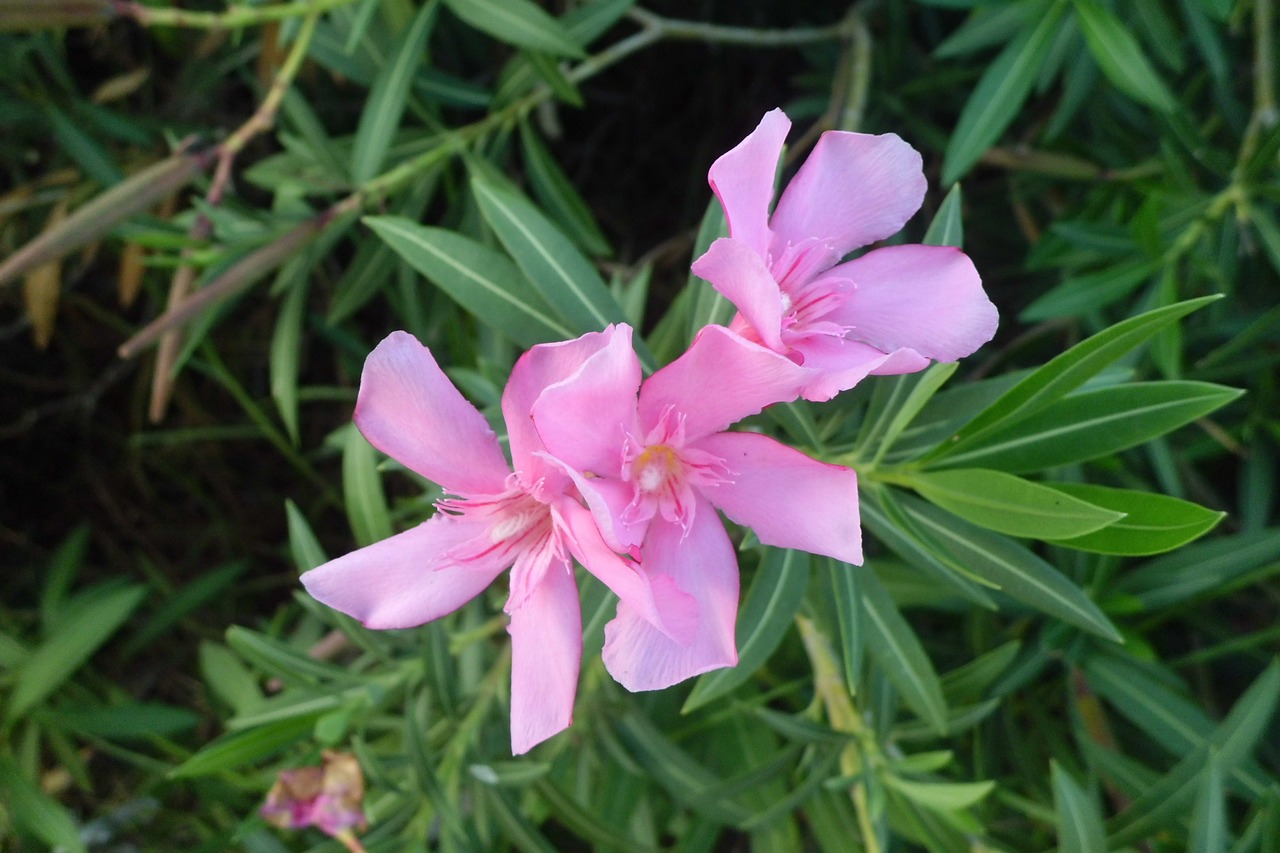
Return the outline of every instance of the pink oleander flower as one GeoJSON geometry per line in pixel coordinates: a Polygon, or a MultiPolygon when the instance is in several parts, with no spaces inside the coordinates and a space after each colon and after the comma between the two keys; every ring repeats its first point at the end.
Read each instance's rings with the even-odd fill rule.
{"type": "Polygon", "coordinates": [[[691,268],[739,308],[730,328],[814,371],[802,394],[807,400],[826,400],[870,374],[900,374],[924,369],[932,359],[951,362],[974,351],[993,336],[998,317],[969,258],[957,248],[918,245],[885,246],[840,264],[847,253],[895,234],[920,207],[926,187],[919,154],[895,134],[875,135],[832,131],[823,134],[770,213],[776,167],[791,123],[781,109],[768,112],[753,133],[713,163],[708,177],[727,218],[730,237],[716,240],[691,268]]]}
{"type": "Polygon", "coordinates": [[[259,812],[266,821],[281,828],[292,829],[314,826],[341,842],[351,851],[364,851],[351,830],[368,826],[362,808],[364,785],[361,769],[354,755],[327,750],[323,754],[323,765],[282,770],[279,774],[259,812]]]}
{"type": "Polygon", "coordinates": [[[632,348],[630,327],[620,326],[594,338],[598,347],[573,375],[543,391],[532,407],[533,421],[549,453],[574,480],[611,548],[638,549],[645,572],[669,576],[698,602],[698,620],[692,642],[684,643],[662,633],[628,601],[619,602],[616,618],[607,625],[603,659],[612,676],[630,690],[660,689],[705,671],[736,664],[735,626],[739,585],[736,555],[716,508],[737,523],[753,528],[764,544],[801,549],[858,564],[862,560],[855,471],[821,463],[766,436],[749,432],[725,432],[728,426],[774,403],[795,399],[808,373],[785,357],[718,326],[704,327],[685,354],[641,383],[640,365],[632,348]]]}
{"type": "Polygon", "coordinates": [[[516,472],[512,472],[486,419],[449,381],[428,349],[404,331],[386,337],[366,359],[353,420],[371,444],[453,495],[437,502],[437,513],[416,527],[326,563],[301,577],[312,597],[377,629],[415,627],[450,613],[484,590],[504,569],[512,568],[507,606],[512,640],[511,735],[513,753],[519,754],[570,725],[581,657],[581,616],[571,557],[593,573],[673,643],[692,640],[697,603],[660,572],[642,570],[633,560],[618,555],[604,542],[588,510],[572,495],[572,481],[560,466],[549,463],[528,413],[541,391],[576,371],[594,349],[588,340],[533,348],[516,363],[501,402],[516,472]]]}

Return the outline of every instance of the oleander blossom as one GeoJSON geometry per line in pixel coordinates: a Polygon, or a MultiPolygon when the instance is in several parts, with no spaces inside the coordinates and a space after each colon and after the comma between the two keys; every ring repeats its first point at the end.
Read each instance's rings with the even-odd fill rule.
{"type": "Polygon", "coordinates": [[[730,328],[814,371],[802,394],[814,401],[827,400],[871,374],[898,374],[921,370],[933,360],[953,361],[974,351],[993,336],[998,317],[969,258],[957,248],[920,245],[897,245],[878,248],[841,264],[845,254],[895,234],[920,207],[927,187],[918,152],[894,134],[875,135],[834,131],[824,133],[770,211],[776,167],[791,123],[781,109],[768,112],[754,131],[712,165],[708,178],[728,221],[729,237],[716,240],[691,268],[738,307],[730,328]]]}
{"type": "Polygon", "coordinates": [[[629,327],[620,326],[579,339],[596,348],[573,375],[543,391],[531,408],[534,423],[550,457],[573,478],[610,548],[639,552],[643,569],[654,576],[668,575],[698,603],[697,627],[691,643],[684,643],[664,634],[628,601],[619,602],[616,618],[607,625],[603,659],[611,675],[630,691],[660,689],[705,671],[736,664],[735,626],[739,587],[736,554],[716,510],[754,530],[764,544],[809,551],[857,564],[862,560],[855,471],[819,462],[762,434],[725,431],[730,425],[775,403],[795,400],[809,373],[787,358],[719,326],[706,326],[683,355],[643,382],[629,327]]]}
{"type": "Polygon", "coordinates": [[[352,830],[367,828],[367,821],[362,809],[364,785],[361,769],[353,754],[326,750],[322,755],[323,765],[288,769],[280,771],[260,811],[261,816],[269,823],[284,829],[295,829],[314,826],[343,843],[350,851],[363,851],[352,830]]]}
{"type": "Polygon", "coordinates": [[[575,343],[531,349],[516,363],[501,402],[515,471],[511,470],[486,419],[449,381],[428,349],[406,332],[392,333],[366,358],[353,420],[369,442],[410,469],[441,486],[450,497],[438,501],[436,514],[416,527],[326,563],[301,577],[312,597],[379,630],[417,626],[450,613],[481,592],[510,566],[510,593],[505,607],[512,639],[511,735],[513,753],[520,754],[571,724],[582,646],[580,607],[572,560],[577,559],[673,644],[691,642],[697,603],[660,572],[644,571],[631,558],[618,555],[604,542],[588,510],[572,495],[572,479],[548,460],[529,417],[530,407],[543,389],[577,370],[591,348],[575,343]]]}

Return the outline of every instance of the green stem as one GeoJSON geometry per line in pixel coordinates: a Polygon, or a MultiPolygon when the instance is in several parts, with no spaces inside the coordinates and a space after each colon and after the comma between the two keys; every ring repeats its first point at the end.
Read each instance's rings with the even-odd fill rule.
{"type": "Polygon", "coordinates": [[[658,37],[682,40],[700,40],[718,43],[745,45],[759,47],[786,47],[845,38],[850,35],[850,19],[822,27],[803,27],[787,29],[756,29],[666,18],[637,7],[630,10],[626,15],[647,29],[657,31],[658,37]]]}
{"type": "Polygon", "coordinates": [[[231,29],[248,27],[321,13],[357,2],[359,0],[300,0],[268,6],[252,6],[241,4],[222,12],[201,12],[169,7],[150,7],[134,0],[112,0],[112,7],[117,14],[132,18],[144,26],[163,26],[196,29],[231,29]]]}

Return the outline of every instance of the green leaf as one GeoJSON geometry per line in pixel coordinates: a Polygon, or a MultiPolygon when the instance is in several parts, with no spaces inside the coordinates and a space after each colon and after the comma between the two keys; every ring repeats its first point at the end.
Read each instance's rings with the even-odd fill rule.
{"type": "Polygon", "coordinates": [[[126,621],[146,595],[146,588],[136,585],[105,584],[81,593],[66,603],[56,631],[37,647],[18,670],[5,713],[6,723],[12,723],[63,685],[126,621]]]}
{"type": "Polygon", "coordinates": [[[290,550],[295,567],[301,572],[315,568],[327,561],[327,557],[306,519],[293,501],[288,499],[285,503],[290,550]]]}
{"type": "Polygon", "coordinates": [[[200,643],[198,657],[201,676],[215,696],[230,706],[237,716],[256,709],[262,704],[263,696],[256,677],[250,673],[239,657],[224,646],[208,642],[200,643]]]}
{"type": "Polygon", "coordinates": [[[317,659],[276,639],[240,626],[232,626],[226,630],[226,639],[229,646],[244,659],[269,675],[281,679],[284,683],[299,686],[309,686],[339,682],[351,682],[351,676],[346,670],[317,659]]]}
{"type": "Polygon", "coordinates": [[[570,35],[561,22],[548,14],[530,0],[443,0],[452,12],[469,25],[499,40],[514,46],[574,58],[585,57],[584,49],[570,35]]]}
{"type": "Polygon", "coordinates": [[[1106,850],[1104,825],[1096,798],[1082,789],[1066,770],[1056,761],[1051,761],[1051,774],[1055,811],[1057,818],[1059,853],[1090,853],[1106,850]]]}
{"type": "Polygon", "coordinates": [[[545,342],[573,338],[575,333],[507,257],[477,241],[445,229],[422,226],[401,217],[365,217],[364,222],[389,246],[415,269],[447,293],[453,300],[478,319],[525,347],[545,342]]]}
{"type": "MultiPolygon", "coordinates": [[[[472,180],[472,188],[484,218],[520,268],[551,305],[555,305],[578,334],[601,330],[611,323],[625,322],[625,314],[595,269],[568,239],[531,203],[518,192],[481,177],[472,180]]],[[[634,343],[641,361],[651,369],[657,366],[639,338],[634,343]]]]}
{"type": "Polygon", "coordinates": [[[1126,26],[1112,13],[1094,0],[1073,0],[1079,24],[1092,54],[1104,73],[1118,89],[1162,112],[1171,112],[1176,106],[1176,101],[1146,57],[1137,41],[1126,26]]]}
{"type": "MultiPolygon", "coordinates": [[[[1096,506],[1123,513],[1124,517],[1110,526],[1086,535],[1059,539],[1058,544],[1090,552],[1130,556],[1143,556],[1172,551],[1212,530],[1227,513],[1208,509],[1194,503],[1165,495],[1080,483],[1053,483],[1046,486],[1096,506]]],[[[1044,535],[1044,539],[1058,538],[1044,535]]]]}
{"type": "Polygon", "coordinates": [[[1224,721],[1212,732],[1205,747],[1193,751],[1156,782],[1145,787],[1126,810],[1108,822],[1107,850],[1123,847],[1164,828],[1170,818],[1185,813],[1196,794],[1198,781],[1210,756],[1215,754],[1222,772],[1228,773],[1249,756],[1269,725],[1280,696],[1280,661],[1274,660],[1236,702],[1224,721]]]}
{"type": "Polygon", "coordinates": [[[956,183],[952,187],[937,210],[921,242],[926,245],[947,246],[958,248],[963,248],[962,198],[960,184],[956,183]]]}
{"type": "Polygon", "coordinates": [[[1189,853],[1223,853],[1227,851],[1230,838],[1226,809],[1223,773],[1215,750],[1210,750],[1191,816],[1191,836],[1188,848],[1189,853]]]}
{"type": "Polygon", "coordinates": [[[931,502],[969,521],[991,530],[1018,537],[1046,539],[1061,539],[1081,536],[1104,528],[1124,518],[1124,513],[1103,508],[1045,485],[1034,483],[1004,472],[981,469],[955,469],[935,472],[912,472],[906,483],[931,502]]]}
{"type": "Polygon", "coordinates": [[[269,368],[271,393],[291,441],[296,446],[299,442],[298,387],[302,342],[302,326],[309,288],[307,278],[303,277],[289,288],[282,302],[270,344],[269,368]]]}
{"type": "Polygon", "coordinates": [[[1185,381],[1156,381],[1101,388],[1077,393],[1051,404],[1033,416],[1017,420],[968,443],[963,451],[948,453],[934,464],[995,468],[1013,473],[1026,473],[1093,459],[1133,447],[1169,432],[1215,410],[1242,395],[1242,391],[1208,383],[1185,381]]]}
{"type": "Polygon", "coordinates": [[[0,790],[5,793],[4,799],[8,818],[20,834],[32,836],[46,843],[50,849],[58,849],[71,853],[87,853],[88,849],[81,839],[76,820],[66,808],[43,792],[38,785],[26,777],[16,761],[8,755],[0,755],[0,790]]]}
{"type": "Polygon", "coordinates": [[[1274,572],[1280,565],[1274,562],[1280,558],[1280,529],[1271,528],[1258,531],[1233,535],[1195,544],[1169,555],[1149,561],[1120,579],[1115,588],[1115,592],[1136,597],[1149,610],[1165,609],[1210,593],[1209,597],[1230,591],[1241,578],[1272,563],[1274,572]]]}
{"type": "MultiPolygon", "coordinates": [[[[1171,755],[1182,756],[1208,746],[1214,725],[1207,713],[1184,692],[1177,690],[1176,676],[1154,663],[1145,663],[1131,657],[1097,651],[1084,660],[1084,671],[1096,692],[1133,724],[1171,755]]],[[[1255,765],[1245,762],[1232,773],[1232,780],[1252,795],[1260,795],[1268,785],[1265,775],[1255,765]]]]}
{"type": "Polygon", "coordinates": [[[542,205],[574,241],[587,253],[598,256],[610,256],[612,250],[591,213],[590,208],[527,121],[520,124],[520,135],[525,169],[535,194],[542,205]]]}
{"type": "MultiPolygon", "coordinates": [[[[921,373],[912,375],[915,379],[909,379],[905,376],[893,378],[899,383],[894,387],[895,396],[908,382],[910,389],[905,399],[898,405],[891,406],[885,411],[892,411],[892,416],[885,427],[872,461],[877,464],[893,446],[920,412],[954,373],[958,366],[958,362],[945,363],[934,363],[921,373]]],[[[889,383],[882,383],[877,387],[883,387],[889,383]]]]}
{"type": "Polygon", "coordinates": [[[898,690],[907,706],[939,735],[947,733],[947,708],[938,677],[921,643],[883,585],[873,572],[865,572],[859,579],[865,638],[868,652],[898,690]]]}
{"type": "Polygon", "coordinates": [[[390,537],[393,532],[386,500],[376,468],[376,453],[374,449],[354,425],[349,425],[344,443],[342,471],[344,506],[357,544],[363,547],[390,537]]]}
{"type": "Polygon", "coordinates": [[[169,773],[170,778],[191,778],[231,770],[243,769],[310,735],[314,724],[320,712],[283,719],[254,728],[224,735],[199,751],[169,773]]]}
{"type": "Polygon", "coordinates": [[[424,52],[438,4],[435,0],[429,0],[421,8],[401,40],[392,52],[392,59],[381,68],[364,103],[352,148],[351,168],[353,180],[359,185],[367,182],[379,173],[407,105],[415,73],[424,63],[424,52]]]}
{"type": "Polygon", "coordinates": [[[861,596],[861,574],[864,570],[827,557],[826,563],[835,605],[840,640],[838,650],[844,664],[844,675],[849,691],[858,693],[862,675],[865,646],[861,596]]]}
{"type": "Polygon", "coordinates": [[[1057,318],[1074,318],[1107,306],[1126,296],[1143,283],[1149,280],[1161,267],[1163,260],[1149,260],[1140,258],[1081,275],[1068,275],[1061,283],[1033,301],[1019,315],[1020,320],[1028,323],[1057,318]]]}
{"type": "Polygon", "coordinates": [[[967,566],[998,585],[1003,593],[1022,603],[1102,637],[1117,641],[1121,639],[1120,634],[1098,607],[1082,590],[1048,563],[1015,541],[968,523],[945,511],[904,495],[900,499],[904,513],[967,566]]]}
{"type": "Polygon", "coordinates": [[[244,559],[206,571],[192,580],[162,602],[158,608],[138,629],[120,649],[120,658],[128,658],[157,641],[189,615],[197,611],[219,596],[226,595],[228,590],[249,567],[249,560],[244,559]]]}
{"type": "Polygon", "coordinates": [[[1032,17],[1032,22],[1000,54],[988,67],[964,107],[946,149],[942,180],[945,185],[953,184],[968,171],[981,156],[1002,134],[1020,110],[1048,57],[1050,48],[1058,32],[1065,8],[1064,0],[1055,0],[1036,5],[1045,11],[1032,17]]]}
{"type": "Polygon", "coordinates": [[[885,773],[880,778],[884,783],[919,804],[936,811],[953,812],[968,808],[985,798],[995,787],[994,781],[960,783],[938,782],[919,782],[903,779],[891,773],[885,773]]]}
{"type": "MultiPolygon", "coordinates": [[[[686,290],[694,293],[694,307],[689,319],[688,340],[692,340],[703,327],[710,324],[728,325],[737,310],[731,302],[720,294],[710,283],[689,272],[686,281],[686,290]]],[[[695,259],[701,257],[715,240],[728,235],[727,221],[718,199],[713,196],[701,218],[691,257],[695,259]]]]}
{"type": "Polygon", "coordinates": [[[727,693],[750,678],[775,650],[789,629],[802,601],[808,581],[810,559],[808,554],[790,549],[768,548],[740,610],[738,621],[738,665],[703,674],[695,684],[680,712],[688,713],[727,693]]]}
{"type": "Polygon", "coordinates": [[[1088,338],[1050,361],[1017,383],[930,454],[927,459],[939,458],[964,450],[988,432],[1033,415],[1078,388],[1109,365],[1178,319],[1220,297],[1208,296],[1159,308],[1121,322],[1088,338]]]}
{"type": "Polygon", "coordinates": [[[63,730],[115,740],[170,736],[192,729],[201,722],[201,717],[191,710],[161,703],[130,702],[114,706],[82,707],[51,710],[41,714],[42,719],[63,730]]]}

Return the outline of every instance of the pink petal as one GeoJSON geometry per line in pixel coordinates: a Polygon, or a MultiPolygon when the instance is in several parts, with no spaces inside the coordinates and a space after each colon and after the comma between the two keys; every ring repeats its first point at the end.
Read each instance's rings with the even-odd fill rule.
{"type": "Polygon", "coordinates": [[[508,630],[512,638],[511,709],[511,743],[513,753],[519,755],[571,725],[582,649],[582,632],[579,599],[572,568],[566,563],[558,561],[549,566],[542,581],[520,607],[512,613],[508,630]]]}
{"type": "Polygon", "coordinates": [[[374,629],[406,628],[420,625],[452,612],[485,589],[507,567],[500,563],[473,563],[459,564],[444,559],[445,552],[478,536],[488,536],[487,525],[455,521],[451,516],[438,514],[421,525],[328,562],[303,574],[300,579],[309,593],[320,602],[355,618],[374,629]]]}
{"type": "Polygon", "coordinates": [[[709,182],[725,213],[731,236],[739,240],[762,256],[767,252],[769,241],[768,218],[770,202],[773,198],[777,166],[791,122],[779,108],[765,114],[755,130],[732,149],[719,157],[709,170],[709,182]]]}
{"type": "Polygon", "coordinates": [[[711,325],[703,328],[685,353],[644,382],[638,399],[641,429],[652,429],[668,406],[683,416],[686,442],[723,430],[737,421],[761,411],[769,405],[796,399],[804,385],[812,379],[811,373],[778,353],[744,339],[724,327],[711,325]]]}
{"type": "Polygon", "coordinates": [[[641,380],[641,366],[632,346],[632,331],[629,326],[621,325],[598,334],[584,336],[598,340],[603,344],[588,355],[575,370],[541,392],[531,408],[532,422],[548,452],[579,472],[602,477],[618,477],[621,463],[621,450],[625,436],[636,431],[636,396],[641,380]]]}
{"type": "Polygon", "coordinates": [[[662,689],[706,671],[738,663],[734,636],[739,586],[736,554],[713,507],[701,499],[694,520],[686,536],[678,525],[655,519],[642,553],[648,572],[668,574],[699,603],[699,620],[693,641],[685,646],[667,637],[625,603],[619,603],[616,618],[606,625],[603,660],[612,677],[631,691],[662,689]]]}
{"type": "Polygon", "coordinates": [[[545,448],[532,420],[533,407],[539,396],[552,386],[575,374],[593,355],[606,348],[617,338],[622,338],[626,346],[630,346],[631,328],[610,326],[603,332],[589,333],[571,341],[536,345],[525,353],[515,364],[503,395],[502,408],[507,425],[513,462],[524,483],[530,487],[540,479],[550,478],[553,482],[544,483],[539,493],[556,495],[568,482],[558,470],[548,465],[538,455],[545,448]]]}
{"type": "Polygon", "coordinates": [[[704,488],[703,495],[735,522],[753,529],[763,543],[780,547],[798,549],[856,564],[863,562],[856,473],[851,469],[819,462],[766,436],[752,433],[723,433],[702,439],[697,447],[719,455],[734,474],[732,482],[704,488]]]}
{"type": "Polygon", "coordinates": [[[623,514],[634,494],[634,485],[612,477],[587,477],[558,458],[546,455],[546,462],[560,468],[571,480],[592,514],[598,532],[611,549],[617,551],[628,551],[638,546],[642,541],[647,528],[647,521],[629,523],[624,520],[623,514]]]}
{"type": "Polygon", "coordinates": [[[813,377],[804,388],[801,395],[804,399],[817,402],[829,400],[840,392],[851,388],[868,375],[908,373],[924,369],[930,361],[909,349],[896,350],[892,353],[885,353],[874,347],[858,341],[827,335],[813,335],[793,343],[795,350],[803,359],[804,366],[812,370],[813,377]]]}
{"type": "Polygon", "coordinates": [[[461,395],[437,364],[431,352],[407,332],[393,332],[370,353],[364,365],[354,418],[359,429],[375,447],[455,495],[499,493],[510,471],[494,433],[481,413],[461,395]]]}
{"type": "Polygon", "coordinates": [[[721,238],[713,242],[706,252],[691,265],[693,273],[708,281],[738,309],[766,347],[779,352],[787,351],[780,338],[783,312],[783,297],[779,287],[761,255],[745,243],[731,238],[721,238]]]}
{"type": "Polygon", "coordinates": [[[824,133],[781,196],[770,224],[774,235],[769,249],[774,258],[781,257],[787,244],[796,244],[813,237],[834,247],[837,256],[895,234],[921,205],[926,189],[921,157],[913,148],[894,134],[876,135],[831,131],[824,133]]]}
{"type": "Polygon", "coordinates": [[[622,558],[606,545],[589,511],[570,500],[564,500],[558,507],[570,532],[569,546],[580,563],[600,580],[636,613],[678,644],[687,645],[692,641],[698,620],[698,601],[682,590],[670,576],[646,571],[635,561],[622,558]]]}
{"type": "Polygon", "coordinates": [[[854,280],[857,290],[833,319],[853,327],[848,336],[867,342],[886,352],[907,347],[928,358],[949,362],[968,355],[992,338],[998,323],[997,311],[983,290],[981,280],[969,257],[957,248],[919,245],[899,245],[880,248],[833,269],[831,274],[854,280]]]}

